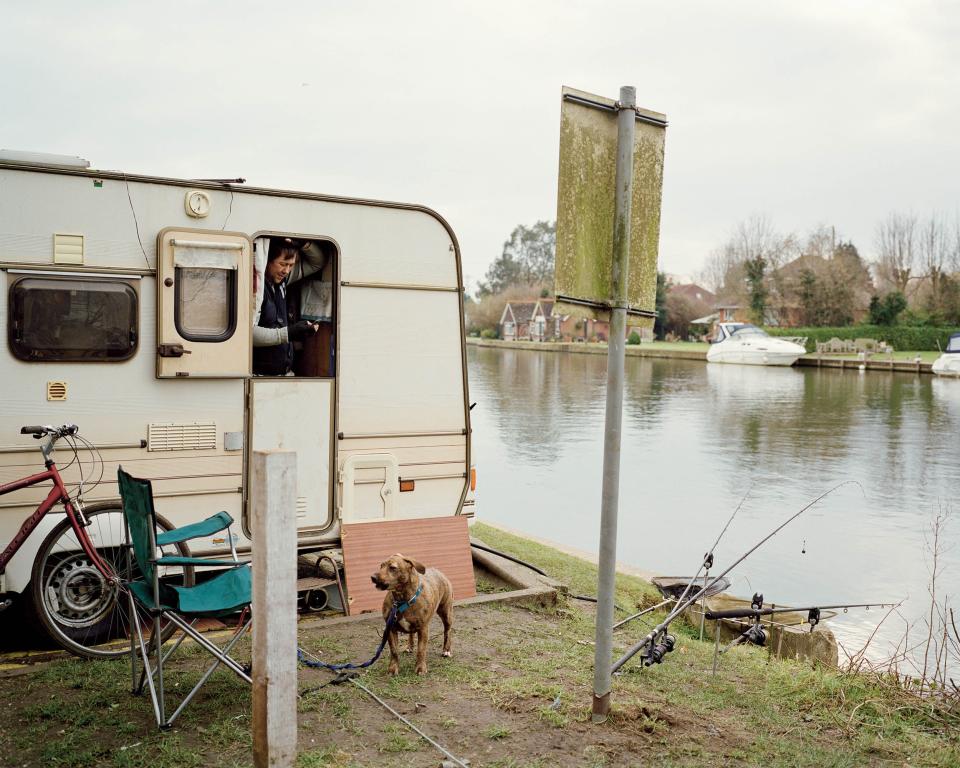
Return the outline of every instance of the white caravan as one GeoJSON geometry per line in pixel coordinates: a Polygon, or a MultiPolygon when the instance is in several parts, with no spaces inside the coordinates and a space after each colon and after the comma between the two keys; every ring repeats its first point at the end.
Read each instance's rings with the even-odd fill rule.
{"type": "MultiPolygon", "coordinates": [[[[240,522],[233,543],[220,534],[191,547],[193,555],[212,556],[249,548],[250,451],[278,448],[297,452],[297,523],[301,550],[338,546],[340,523],[378,518],[401,519],[473,514],[470,426],[459,244],[439,214],[420,206],[242,186],[224,181],[167,179],[92,169],[78,158],[0,152],[0,326],[7,345],[0,354],[0,485],[43,470],[38,442],[19,432],[22,425],[75,423],[103,456],[102,482],[82,495],[87,509],[118,508],[117,466],[152,481],[159,513],[177,527],[224,509],[240,522]],[[320,255],[313,274],[288,288],[291,323],[304,316],[317,323],[318,333],[295,347],[292,376],[253,376],[251,327],[257,322],[268,245],[288,238],[320,255]]],[[[29,591],[37,547],[63,515],[47,515],[0,577],[0,597],[29,591]]],[[[0,551],[49,491],[47,484],[0,497],[0,551]]],[[[80,479],[75,466],[63,473],[69,487],[80,479]]],[[[62,471],[70,454],[59,454],[62,471]]]]}

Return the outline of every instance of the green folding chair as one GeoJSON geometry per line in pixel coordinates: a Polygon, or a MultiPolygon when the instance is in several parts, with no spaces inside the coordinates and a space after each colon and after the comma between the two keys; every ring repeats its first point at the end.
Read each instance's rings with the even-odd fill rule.
{"type": "Polygon", "coordinates": [[[249,605],[251,601],[251,570],[248,564],[239,563],[229,530],[234,520],[224,510],[200,522],[158,534],[151,482],[133,477],[119,468],[118,479],[128,537],[139,572],[138,577],[126,583],[131,615],[136,617],[130,634],[133,693],[142,694],[145,682],[148,686],[158,725],[163,729],[169,728],[215,670],[222,664],[247,682],[252,683],[248,670],[228,654],[250,626],[249,605]],[[164,664],[188,636],[214,656],[214,661],[168,719],[165,714],[164,664]],[[218,560],[164,555],[157,548],[211,535],[227,529],[233,560],[218,560]],[[241,615],[237,630],[221,648],[195,629],[195,623],[202,618],[225,618],[241,615]],[[200,567],[227,567],[193,586],[184,585],[183,579],[172,578],[169,573],[179,567],[200,567]],[[165,649],[162,635],[167,621],[181,631],[175,642],[165,649]],[[153,621],[152,634],[145,642],[145,623],[153,621]],[[137,681],[137,656],[144,666],[137,681]]]}

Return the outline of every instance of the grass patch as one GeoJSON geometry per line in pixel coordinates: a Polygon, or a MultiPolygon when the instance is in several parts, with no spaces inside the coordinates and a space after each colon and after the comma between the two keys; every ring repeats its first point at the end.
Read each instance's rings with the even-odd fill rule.
{"type": "Polygon", "coordinates": [[[383,729],[387,736],[386,740],[382,741],[379,747],[380,751],[385,753],[414,752],[420,750],[420,738],[414,735],[411,738],[411,732],[403,726],[395,723],[388,723],[383,729]]]}
{"type": "MultiPolygon", "coordinates": [[[[607,766],[653,764],[669,766],[736,765],[790,766],[960,765],[960,735],[878,679],[772,658],[764,648],[738,647],[722,657],[716,676],[710,674],[713,644],[697,641],[695,629],[675,624],[676,647],[663,664],[647,669],[630,662],[613,682],[611,716],[602,726],[591,723],[594,621],[592,604],[571,600],[551,611],[495,602],[456,610],[453,659],[440,658],[439,633],[431,636],[428,676],[416,676],[411,655],[401,654],[401,674],[391,678],[383,660],[363,674],[363,683],[451,751],[479,767],[607,766]]],[[[252,760],[250,690],[233,676],[218,671],[170,732],[157,731],[148,698],[129,696],[129,667],[122,662],[88,662],[70,659],[50,664],[28,676],[0,679],[0,756],[15,755],[20,766],[86,766],[172,768],[181,766],[248,767],[252,760]]],[[[428,765],[440,762],[433,749],[352,684],[306,692],[299,703],[300,768],[428,765]]],[[[578,592],[593,593],[597,566],[477,523],[472,531],[492,546],[534,563],[578,592]]],[[[359,622],[301,631],[302,644],[325,657],[362,658],[379,636],[377,622],[359,622]]],[[[617,601],[631,607],[655,600],[654,589],[640,579],[625,576],[617,579],[617,601]]],[[[188,654],[170,670],[168,684],[181,692],[200,674],[202,658],[188,654]]],[[[648,631],[639,621],[614,634],[616,655],[648,631]]],[[[299,684],[304,691],[329,681],[329,674],[302,669],[299,684]]]]}
{"type": "MultiPolygon", "coordinates": [[[[512,555],[540,568],[553,578],[569,586],[570,593],[596,596],[598,570],[596,565],[585,560],[562,553],[546,545],[531,541],[477,521],[471,528],[470,533],[491,547],[512,555]]],[[[639,606],[651,605],[660,600],[659,594],[650,583],[640,578],[623,574],[616,574],[616,599],[619,605],[632,610],[639,606]]]]}
{"type": "Polygon", "coordinates": [[[494,724],[486,728],[483,733],[486,738],[497,741],[505,739],[511,735],[510,729],[502,725],[494,724]]]}

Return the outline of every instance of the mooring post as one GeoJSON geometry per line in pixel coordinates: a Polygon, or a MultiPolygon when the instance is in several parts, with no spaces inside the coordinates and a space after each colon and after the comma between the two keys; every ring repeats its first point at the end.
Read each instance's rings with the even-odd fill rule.
{"type": "Polygon", "coordinates": [[[251,483],[253,490],[251,510],[253,555],[252,630],[253,699],[252,718],[254,761],[255,768],[293,768],[297,755],[297,703],[296,528],[296,454],[291,452],[254,451],[251,483]]]}
{"type": "Polygon", "coordinates": [[[635,89],[631,86],[622,86],[619,96],[614,229],[612,263],[612,296],[608,347],[607,380],[599,558],[598,591],[595,643],[595,666],[592,720],[597,723],[605,721],[610,708],[611,674],[612,662],[618,505],[627,304],[636,102],[635,89]]]}

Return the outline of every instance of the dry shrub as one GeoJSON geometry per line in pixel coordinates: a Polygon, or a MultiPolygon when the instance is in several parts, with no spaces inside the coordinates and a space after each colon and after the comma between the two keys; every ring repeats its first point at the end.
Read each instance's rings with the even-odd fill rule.
{"type": "MultiPolygon", "coordinates": [[[[932,521],[926,541],[929,571],[928,587],[929,603],[923,620],[910,622],[900,613],[898,604],[889,610],[862,648],[853,653],[843,652],[848,656],[843,670],[849,675],[866,675],[894,696],[901,711],[911,711],[934,724],[956,728],[960,725],[960,687],[953,676],[960,670],[960,634],[950,596],[940,594],[939,583],[943,568],[942,558],[945,551],[943,533],[951,512],[941,506],[932,521]],[[867,654],[880,627],[895,614],[904,622],[903,634],[892,654],[880,660],[870,659],[867,654]]],[[[851,715],[851,720],[858,714],[856,709],[851,715]]]]}

